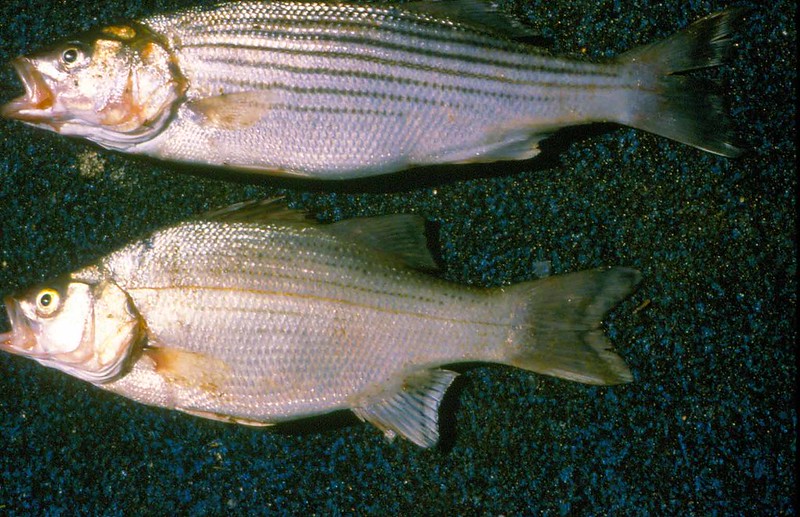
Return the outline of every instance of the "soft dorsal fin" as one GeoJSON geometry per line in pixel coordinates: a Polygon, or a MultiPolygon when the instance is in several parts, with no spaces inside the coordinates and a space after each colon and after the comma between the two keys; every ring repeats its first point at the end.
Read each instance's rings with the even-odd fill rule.
{"type": "Polygon", "coordinates": [[[439,268],[429,249],[425,232],[425,220],[420,216],[408,214],[394,214],[374,217],[348,219],[327,225],[321,225],[319,229],[329,234],[345,240],[349,240],[399,259],[404,264],[415,269],[427,271],[434,271],[439,268]]]}
{"type": "Polygon", "coordinates": [[[445,392],[457,375],[455,372],[441,369],[434,369],[417,372],[404,379],[399,390],[394,392],[384,392],[361,405],[353,408],[353,412],[361,419],[369,422],[383,431],[390,440],[398,434],[418,445],[426,448],[436,446],[439,437],[438,424],[438,409],[445,392]]]}
{"type": "Polygon", "coordinates": [[[511,39],[522,39],[538,36],[531,27],[526,25],[519,16],[501,11],[497,3],[493,1],[481,0],[421,0],[400,5],[401,9],[465,24],[479,29],[483,29],[511,39]]]}

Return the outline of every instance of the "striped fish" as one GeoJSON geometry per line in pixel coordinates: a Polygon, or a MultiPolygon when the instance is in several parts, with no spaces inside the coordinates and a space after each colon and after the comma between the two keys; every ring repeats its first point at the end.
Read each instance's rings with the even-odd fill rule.
{"type": "Polygon", "coordinates": [[[515,33],[490,27],[498,15],[465,2],[414,3],[400,6],[275,1],[226,3],[213,8],[196,8],[96,30],[14,62],[27,93],[2,107],[2,115],[66,135],[82,137],[110,149],[164,159],[252,171],[326,179],[342,179],[389,173],[423,165],[529,159],[538,153],[540,141],[561,127],[598,122],[612,122],[643,129],[721,155],[734,157],[741,151],[734,145],[718,99],[681,72],[718,65],[730,47],[730,31],[742,11],[735,8],[709,16],[667,39],[599,64],[554,56],[514,39],[515,33]]]}
{"type": "Polygon", "coordinates": [[[478,361],[499,363],[578,382],[601,385],[631,382],[632,374],[599,327],[605,314],[634,288],[641,276],[638,271],[619,267],[584,271],[497,288],[479,288],[454,284],[428,274],[437,266],[427,248],[422,218],[401,214],[345,220],[325,225],[309,220],[304,213],[273,203],[236,205],[199,219],[164,228],[113,253],[80,270],[5,300],[12,329],[0,335],[0,351],[21,355],[141,403],[172,409],[210,419],[260,426],[347,409],[384,431],[389,438],[400,435],[425,448],[438,443],[438,407],[456,373],[445,365],[478,361]]]}

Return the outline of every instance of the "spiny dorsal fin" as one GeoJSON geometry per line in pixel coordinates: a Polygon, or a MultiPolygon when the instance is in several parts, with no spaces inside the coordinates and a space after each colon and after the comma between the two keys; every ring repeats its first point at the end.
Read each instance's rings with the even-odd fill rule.
{"type": "Polygon", "coordinates": [[[423,0],[402,4],[399,8],[409,11],[419,13],[468,25],[477,29],[482,29],[512,39],[521,39],[533,37],[538,35],[516,15],[501,11],[497,3],[493,1],[479,0],[423,0]]]}
{"type": "Polygon", "coordinates": [[[435,271],[439,269],[428,247],[425,232],[426,221],[420,216],[408,214],[396,214],[372,217],[352,218],[329,224],[322,224],[315,221],[307,211],[288,208],[283,197],[264,200],[238,203],[206,213],[200,217],[204,220],[253,223],[278,221],[303,224],[316,227],[321,231],[342,240],[350,241],[388,255],[398,260],[408,267],[425,271],[435,271]]]}
{"type": "Polygon", "coordinates": [[[439,369],[420,371],[406,378],[399,390],[392,393],[385,392],[369,401],[365,405],[353,408],[353,412],[361,419],[369,422],[383,431],[390,440],[398,434],[418,445],[426,448],[436,446],[439,437],[438,424],[438,408],[447,389],[457,375],[455,372],[439,369]]]}
{"type": "Polygon", "coordinates": [[[327,225],[321,225],[319,229],[329,234],[345,240],[349,240],[399,259],[404,264],[415,269],[427,271],[436,271],[438,267],[429,249],[425,232],[425,220],[420,216],[408,214],[395,214],[373,217],[348,219],[327,225]]]}
{"type": "Polygon", "coordinates": [[[205,220],[228,222],[241,222],[252,223],[273,221],[302,222],[310,224],[315,224],[314,220],[307,211],[288,207],[284,198],[280,197],[261,200],[254,200],[237,203],[210,211],[200,217],[205,220]]]}

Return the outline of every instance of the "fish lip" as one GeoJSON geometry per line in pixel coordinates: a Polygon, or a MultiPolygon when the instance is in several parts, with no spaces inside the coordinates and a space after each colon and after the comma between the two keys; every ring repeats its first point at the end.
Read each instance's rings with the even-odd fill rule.
{"type": "Polygon", "coordinates": [[[9,102],[0,108],[0,116],[31,123],[45,122],[52,119],[50,111],[54,104],[55,98],[52,91],[45,81],[42,75],[36,68],[32,60],[24,57],[18,57],[11,62],[24,86],[25,94],[9,102]]]}
{"type": "Polygon", "coordinates": [[[20,309],[16,301],[11,297],[7,296],[2,299],[6,307],[11,329],[9,332],[0,334],[0,350],[16,355],[31,355],[31,349],[35,344],[35,340],[33,334],[29,328],[21,323],[19,315],[20,309]]]}

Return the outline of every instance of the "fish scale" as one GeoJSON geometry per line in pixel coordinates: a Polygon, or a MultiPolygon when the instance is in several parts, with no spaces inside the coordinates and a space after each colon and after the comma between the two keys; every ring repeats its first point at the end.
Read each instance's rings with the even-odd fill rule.
{"type": "MultiPolygon", "coordinates": [[[[207,91],[242,92],[260,88],[276,98],[259,126],[259,134],[244,144],[268,151],[278,170],[299,170],[334,167],[376,170],[399,166],[399,162],[437,162],[459,153],[466,162],[478,145],[497,146],[497,141],[480,142],[493,127],[507,123],[523,126],[528,122],[519,119],[520,105],[528,107],[527,119],[559,109],[546,103],[561,103],[550,90],[589,81],[595,90],[603,87],[603,80],[617,89],[625,85],[614,67],[560,62],[552,58],[539,62],[535,55],[521,53],[521,46],[453,25],[437,26],[425,17],[395,16],[393,9],[373,8],[355,10],[346,5],[320,6],[273,3],[246,10],[239,4],[211,12],[194,13],[174,19],[165,16],[148,22],[153,31],[168,35],[191,84],[205,85],[207,91]],[[180,19],[191,18],[193,23],[185,28],[180,19]],[[487,43],[496,51],[487,59],[487,43]],[[258,24],[262,31],[254,35],[253,24],[258,24]],[[243,24],[229,23],[244,16],[243,24]],[[247,84],[240,83],[240,77],[247,77],[247,84]]],[[[202,146],[192,140],[178,141],[186,132],[176,129],[175,134],[163,137],[163,151],[177,147],[180,154],[202,146]]],[[[213,140],[219,147],[243,146],[220,135],[204,133],[201,138],[213,140]]],[[[190,86],[187,95],[191,99],[195,90],[190,86]]]]}
{"type": "Polygon", "coordinates": [[[486,293],[435,281],[406,269],[389,268],[374,261],[369,252],[342,243],[314,232],[294,232],[290,226],[272,229],[201,223],[184,225],[158,236],[149,246],[125,249],[112,256],[103,267],[128,294],[147,324],[153,342],[220,358],[228,367],[226,375],[216,375],[219,387],[237,393],[236,400],[223,401],[193,387],[177,388],[177,405],[197,411],[210,411],[258,420],[276,421],[348,406],[348,401],[370,385],[378,385],[390,377],[398,362],[420,365],[493,357],[489,344],[502,343],[508,333],[508,310],[486,293]],[[114,271],[130,271],[132,261],[146,266],[133,266],[138,273],[132,282],[114,271]],[[242,263],[255,265],[240,271],[242,263]],[[401,343],[401,355],[392,343],[401,343]]]}
{"type": "Polygon", "coordinates": [[[631,381],[630,371],[599,330],[601,318],[638,283],[639,272],[624,268],[593,270],[498,288],[482,288],[453,284],[429,273],[436,265],[426,245],[423,220],[412,215],[395,215],[319,224],[277,202],[240,205],[155,232],[64,278],[5,301],[13,331],[0,335],[0,349],[32,359],[134,400],[207,418],[253,425],[266,425],[348,408],[392,437],[399,434],[424,447],[434,446],[438,438],[438,406],[455,375],[445,365],[467,362],[494,362],[591,384],[617,384],[631,381]]]}
{"type": "Polygon", "coordinates": [[[515,25],[481,2],[451,2],[416,2],[398,6],[287,2],[236,2],[160,15],[80,36],[52,50],[14,61],[27,93],[2,108],[3,115],[64,134],[86,138],[108,148],[162,159],[265,173],[327,179],[343,179],[390,173],[417,166],[529,159],[540,152],[539,143],[561,127],[607,121],[640,128],[725,156],[739,155],[717,97],[685,72],[720,64],[730,47],[729,32],[743,11],[734,9],[711,15],[668,39],[598,63],[552,55],[513,39],[520,31],[493,29],[515,25]]]}

